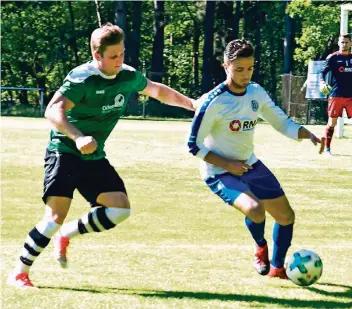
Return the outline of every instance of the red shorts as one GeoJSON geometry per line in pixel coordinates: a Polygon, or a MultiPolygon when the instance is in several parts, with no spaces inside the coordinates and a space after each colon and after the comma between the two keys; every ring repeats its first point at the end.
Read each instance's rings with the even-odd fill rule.
{"type": "Polygon", "coordinates": [[[352,117],[352,98],[342,97],[329,97],[328,100],[328,116],[331,118],[335,118],[342,117],[343,113],[343,109],[345,108],[347,115],[348,119],[352,117]]]}

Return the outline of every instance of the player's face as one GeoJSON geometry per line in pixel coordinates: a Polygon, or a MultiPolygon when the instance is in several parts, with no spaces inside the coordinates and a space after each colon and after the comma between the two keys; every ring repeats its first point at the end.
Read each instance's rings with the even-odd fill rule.
{"type": "Polygon", "coordinates": [[[96,53],[95,55],[98,62],[99,69],[105,74],[108,75],[115,75],[119,73],[122,65],[124,61],[124,43],[122,42],[123,43],[108,46],[102,56],[100,53],[96,53]]]}
{"type": "Polygon", "coordinates": [[[232,89],[238,92],[243,92],[246,88],[251,80],[253,74],[254,66],[254,57],[239,57],[232,61],[228,61],[224,66],[227,76],[227,84],[231,86],[232,89]]]}
{"type": "Polygon", "coordinates": [[[338,43],[339,47],[339,51],[343,53],[347,53],[350,52],[351,45],[352,45],[350,40],[347,38],[342,38],[344,37],[340,38],[339,39],[338,43]]]}

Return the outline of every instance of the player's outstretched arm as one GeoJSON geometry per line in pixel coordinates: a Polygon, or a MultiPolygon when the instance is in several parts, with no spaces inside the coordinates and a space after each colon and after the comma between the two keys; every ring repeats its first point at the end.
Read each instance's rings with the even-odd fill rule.
{"type": "Polygon", "coordinates": [[[195,111],[195,100],[191,99],[187,97],[175,90],[163,84],[147,80],[147,87],[143,90],[138,93],[149,96],[154,98],[161,102],[172,106],[176,106],[184,108],[190,110],[195,111]]]}
{"type": "Polygon", "coordinates": [[[306,127],[301,126],[299,129],[298,134],[298,138],[301,139],[310,139],[313,144],[315,145],[319,145],[319,151],[320,155],[322,153],[324,149],[325,139],[324,137],[320,138],[316,137],[315,135],[305,128],[306,127]]]}

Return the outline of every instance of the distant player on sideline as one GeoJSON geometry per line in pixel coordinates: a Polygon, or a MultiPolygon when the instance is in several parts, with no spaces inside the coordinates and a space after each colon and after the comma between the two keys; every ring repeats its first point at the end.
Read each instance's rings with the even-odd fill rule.
{"type": "Polygon", "coordinates": [[[35,260],[48,244],[54,233],[54,255],[63,268],[67,267],[67,248],[71,238],[82,234],[107,231],[130,217],[130,204],[123,181],[105,157],[104,144],[125,109],[131,93],[136,92],[152,97],[167,104],[193,110],[193,100],[162,84],[150,81],[138,71],[124,64],[124,33],[119,27],[109,23],[93,31],[90,44],[93,60],[75,68],[68,74],[63,83],[48,105],[45,115],[54,127],[51,132],[45,159],[45,171],[43,201],[46,205],[46,211],[42,220],[29,232],[14,270],[9,275],[7,283],[18,288],[34,288],[28,276],[30,268],[35,260]],[[68,212],[76,188],[94,208],[80,218],[62,225],[68,212]]]}
{"type": "Polygon", "coordinates": [[[351,34],[341,34],[338,41],[339,51],[333,53],[328,56],[324,67],[322,71],[320,85],[320,91],[325,95],[329,95],[328,100],[328,117],[329,115],[328,123],[325,130],[325,152],[327,155],[331,155],[331,143],[338,117],[342,117],[344,108],[345,108],[348,118],[352,118],[352,55],[350,51],[352,45],[351,40],[351,34]],[[330,85],[325,82],[325,79],[328,72],[331,72],[332,76],[330,85]]]}
{"type": "Polygon", "coordinates": [[[227,79],[203,97],[203,102],[199,104],[192,123],[191,132],[188,142],[189,151],[201,159],[201,175],[210,189],[228,204],[241,211],[245,216],[245,223],[255,241],[255,269],[259,274],[286,279],[284,264],[285,256],[291,244],[295,215],[278,181],[270,171],[254,154],[253,136],[255,127],[259,118],[263,118],[279,132],[294,140],[309,139],[315,146],[322,141],[305,128],[291,120],[280,108],[276,106],[267,93],[261,86],[251,81],[254,65],[254,51],[250,42],[238,39],[230,42],[226,47],[223,66],[226,72],[227,79]],[[273,250],[270,264],[269,259],[267,242],[264,236],[265,224],[265,210],[276,220],[273,230],[273,250]]]}

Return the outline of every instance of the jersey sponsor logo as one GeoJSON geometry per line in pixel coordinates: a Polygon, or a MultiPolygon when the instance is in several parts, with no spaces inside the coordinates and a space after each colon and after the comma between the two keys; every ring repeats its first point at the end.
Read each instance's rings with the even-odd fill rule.
{"type": "Polygon", "coordinates": [[[229,126],[230,130],[234,132],[239,131],[242,127],[242,131],[249,131],[253,130],[256,125],[258,121],[259,120],[246,120],[241,122],[240,120],[232,120],[229,124],[229,126]]]}
{"type": "Polygon", "coordinates": [[[113,109],[122,107],[124,105],[125,99],[123,95],[122,94],[118,94],[115,98],[114,100],[114,104],[112,105],[107,105],[102,107],[103,112],[107,112],[113,110],[113,109]]]}
{"type": "Polygon", "coordinates": [[[255,113],[258,109],[259,105],[257,101],[253,100],[252,99],[251,104],[252,109],[255,113]]]}
{"type": "Polygon", "coordinates": [[[97,89],[96,94],[105,94],[105,90],[98,90],[97,89]]]}
{"type": "Polygon", "coordinates": [[[231,131],[239,131],[241,127],[241,122],[238,120],[234,120],[230,122],[229,127],[231,131]]]}
{"type": "Polygon", "coordinates": [[[244,121],[243,124],[243,131],[246,131],[254,129],[254,128],[256,125],[258,121],[259,120],[252,120],[248,121],[244,121]]]}
{"type": "Polygon", "coordinates": [[[346,68],[342,66],[340,67],[339,67],[338,71],[342,73],[345,72],[352,72],[352,68],[346,67],[346,68]]]}

